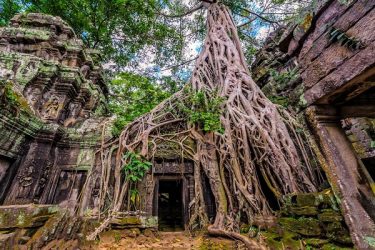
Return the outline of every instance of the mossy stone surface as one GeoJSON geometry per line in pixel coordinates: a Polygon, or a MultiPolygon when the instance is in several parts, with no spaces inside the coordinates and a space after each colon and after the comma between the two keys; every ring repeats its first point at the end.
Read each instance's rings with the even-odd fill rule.
{"type": "Polygon", "coordinates": [[[304,240],[307,245],[309,246],[318,247],[318,248],[323,246],[324,245],[329,243],[329,240],[327,239],[313,238],[309,238],[304,240]]]}
{"type": "Polygon", "coordinates": [[[303,207],[287,207],[284,209],[283,209],[282,213],[286,215],[299,216],[313,216],[318,215],[319,212],[317,208],[312,206],[307,206],[303,207]]]}
{"type": "Polygon", "coordinates": [[[339,222],[343,221],[343,218],[341,214],[331,209],[325,209],[318,215],[318,219],[323,222],[339,222]]]}
{"type": "Polygon", "coordinates": [[[279,224],[284,228],[292,232],[293,232],[306,236],[318,236],[322,234],[322,230],[321,230],[319,222],[317,219],[309,218],[297,218],[299,219],[285,217],[287,218],[280,218],[279,220],[279,224]]]}

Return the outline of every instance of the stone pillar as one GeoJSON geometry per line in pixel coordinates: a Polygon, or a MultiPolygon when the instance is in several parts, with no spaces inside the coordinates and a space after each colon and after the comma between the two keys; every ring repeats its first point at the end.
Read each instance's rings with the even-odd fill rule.
{"type": "MultiPolygon", "coordinates": [[[[154,192],[156,188],[155,187],[155,178],[152,174],[148,174],[146,175],[145,188],[145,194],[146,192],[145,199],[145,207],[146,215],[151,216],[153,215],[154,195],[155,195],[154,192]]],[[[156,215],[157,217],[157,214],[156,215]]]]}
{"type": "MultiPolygon", "coordinates": [[[[332,106],[312,106],[306,110],[308,119],[320,144],[325,160],[327,164],[325,168],[326,173],[340,205],[347,224],[350,230],[353,242],[358,249],[373,249],[370,242],[374,240],[375,232],[375,224],[373,220],[369,215],[361,201],[363,197],[363,190],[368,188],[364,182],[360,172],[360,168],[357,156],[355,155],[354,151],[341,126],[340,119],[337,115],[336,109],[332,106]]],[[[366,193],[372,196],[372,193],[366,193]]],[[[368,197],[370,199],[375,197],[368,197]]]]}

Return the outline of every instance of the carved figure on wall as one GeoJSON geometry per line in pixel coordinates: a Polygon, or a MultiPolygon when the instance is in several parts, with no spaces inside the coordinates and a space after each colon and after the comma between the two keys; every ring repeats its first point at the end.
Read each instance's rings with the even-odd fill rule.
{"type": "Polygon", "coordinates": [[[47,42],[41,42],[39,47],[35,54],[36,56],[46,59],[48,59],[48,55],[47,48],[51,47],[49,43],[47,42]]]}
{"type": "Polygon", "coordinates": [[[57,117],[59,109],[59,98],[55,95],[53,95],[47,102],[44,106],[44,114],[43,118],[45,119],[49,119],[50,118],[54,119],[57,117]]]}
{"type": "Polygon", "coordinates": [[[22,171],[17,177],[17,178],[19,185],[19,191],[17,197],[20,198],[27,198],[30,192],[32,184],[34,183],[34,179],[33,175],[35,171],[35,161],[31,161],[22,171]]]}
{"type": "Polygon", "coordinates": [[[97,197],[99,196],[100,188],[100,183],[98,178],[95,183],[95,186],[92,191],[92,197],[96,198],[97,197]]]}
{"type": "Polygon", "coordinates": [[[96,89],[94,90],[89,102],[88,108],[91,110],[95,108],[100,98],[99,95],[100,95],[98,90],[96,89]]]}
{"type": "Polygon", "coordinates": [[[34,202],[38,203],[41,196],[48,181],[49,176],[49,172],[53,164],[51,161],[47,160],[47,162],[46,166],[43,171],[38,183],[37,189],[35,193],[34,200],[34,202]]]}
{"type": "Polygon", "coordinates": [[[27,100],[30,106],[35,107],[35,106],[39,99],[41,95],[41,90],[39,88],[35,88],[31,89],[31,87],[26,95],[27,100]]]}
{"type": "Polygon", "coordinates": [[[78,102],[71,102],[69,105],[69,117],[65,120],[64,125],[66,127],[68,127],[75,124],[77,120],[76,118],[79,116],[82,108],[82,104],[78,102]]]}
{"type": "Polygon", "coordinates": [[[83,65],[80,69],[80,71],[84,78],[86,78],[90,69],[91,68],[87,65],[83,65]]]}
{"type": "Polygon", "coordinates": [[[70,113],[70,117],[75,118],[78,116],[81,109],[81,104],[76,102],[71,102],[73,103],[70,103],[69,107],[70,113]]]}
{"type": "Polygon", "coordinates": [[[97,178],[95,181],[95,185],[92,190],[91,193],[91,201],[90,203],[92,204],[93,212],[94,214],[99,213],[99,211],[98,209],[100,205],[100,198],[99,200],[100,192],[100,178],[97,178]]]}

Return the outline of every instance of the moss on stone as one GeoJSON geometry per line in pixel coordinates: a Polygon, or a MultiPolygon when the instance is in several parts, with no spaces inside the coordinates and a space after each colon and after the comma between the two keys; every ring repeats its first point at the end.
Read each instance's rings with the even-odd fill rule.
{"type": "Polygon", "coordinates": [[[354,248],[346,247],[341,247],[331,243],[329,244],[324,245],[320,248],[323,250],[351,250],[354,248]]]}
{"type": "Polygon", "coordinates": [[[314,216],[319,214],[317,213],[319,213],[317,208],[313,206],[295,207],[289,206],[291,207],[286,207],[282,210],[282,214],[286,215],[297,216],[314,216]]]}
{"type": "Polygon", "coordinates": [[[329,240],[328,239],[312,238],[308,238],[310,239],[306,239],[303,241],[307,244],[306,245],[319,248],[323,246],[324,245],[329,243],[329,240]]]}
{"type": "Polygon", "coordinates": [[[297,234],[292,232],[284,231],[282,234],[266,231],[260,233],[262,237],[264,237],[266,241],[269,248],[272,249],[301,249],[301,243],[300,236],[297,234]]]}
{"type": "Polygon", "coordinates": [[[34,29],[29,27],[6,27],[2,28],[2,35],[5,36],[15,37],[19,38],[22,37],[22,38],[35,41],[36,40],[40,40],[45,41],[49,40],[52,34],[50,31],[38,29],[34,29]]]}
{"type": "Polygon", "coordinates": [[[141,221],[139,217],[137,217],[133,216],[135,217],[128,216],[130,217],[126,217],[118,219],[115,220],[115,223],[121,225],[141,225],[141,221]]]}
{"type": "Polygon", "coordinates": [[[286,217],[288,218],[280,218],[279,221],[280,225],[284,228],[292,232],[298,233],[305,236],[318,236],[322,234],[322,231],[320,227],[319,222],[317,219],[309,218],[300,218],[296,219],[294,218],[290,218],[286,217]]]}
{"type": "Polygon", "coordinates": [[[234,241],[226,240],[222,239],[208,238],[203,238],[200,244],[198,249],[201,250],[222,250],[233,249],[236,247],[234,241]]]}
{"type": "Polygon", "coordinates": [[[343,220],[343,218],[341,214],[331,209],[325,209],[318,215],[318,219],[323,222],[339,222],[343,220]]]}

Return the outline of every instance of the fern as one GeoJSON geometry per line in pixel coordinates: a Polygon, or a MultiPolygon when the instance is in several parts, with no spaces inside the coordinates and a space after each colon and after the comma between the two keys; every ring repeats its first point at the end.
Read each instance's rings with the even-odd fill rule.
{"type": "Polygon", "coordinates": [[[333,27],[331,27],[328,31],[329,36],[329,40],[332,42],[338,42],[340,46],[345,46],[353,50],[357,50],[363,47],[363,44],[357,39],[353,37],[348,36],[345,32],[339,29],[337,29],[333,27]]]}

